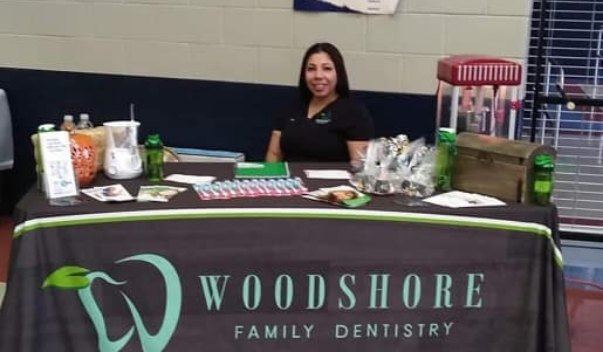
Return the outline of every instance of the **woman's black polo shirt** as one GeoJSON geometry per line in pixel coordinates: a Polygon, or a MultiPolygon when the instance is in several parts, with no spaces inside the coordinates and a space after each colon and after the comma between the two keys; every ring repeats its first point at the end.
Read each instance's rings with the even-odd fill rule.
{"type": "Polygon", "coordinates": [[[299,103],[278,116],[274,129],[281,132],[280,146],[284,156],[284,160],[291,161],[349,161],[349,155],[346,141],[366,141],[373,138],[374,130],[372,119],[367,109],[358,102],[350,98],[338,98],[317,113],[310,119],[306,117],[308,105],[299,103]]]}

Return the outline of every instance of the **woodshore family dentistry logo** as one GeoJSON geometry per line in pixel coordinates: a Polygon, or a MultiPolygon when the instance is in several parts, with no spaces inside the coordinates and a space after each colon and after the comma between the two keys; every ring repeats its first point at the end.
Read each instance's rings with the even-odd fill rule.
{"type": "MultiPolygon", "coordinates": [[[[452,333],[455,313],[447,317],[436,312],[459,309],[477,311],[484,307],[483,287],[486,283],[486,275],[482,272],[434,272],[425,275],[397,270],[374,272],[359,268],[348,268],[328,274],[302,269],[293,274],[284,266],[280,272],[249,271],[241,268],[223,272],[197,273],[199,300],[197,304],[186,304],[189,308],[194,306],[201,307],[215,319],[217,314],[231,315],[235,311],[241,313],[240,319],[227,334],[240,344],[260,340],[313,340],[325,327],[328,338],[340,341],[360,339],[378,339],[383,340],[417,338],[444,338],[452,333]],[[300,321],[267,321],[252,319],[254,312],[284,313],[288,311],[306,311],[308,320],[300,321]],[[435,312],[430,321],[400,322],[401,313],[414,311],[435,312]],[[313,313],[322,313],[327,307],[329,312],[339,311],[327,325],[319,326],[310,319],[313,313]],[[343,317],[348,312],[367,312],[367,318],[352,324],[343,317]],[[379,324],[374,321],[378,312],[394,317],[397,321],[385,320],[379,324]]],[[[161,323],[156,333],[150,333],[136,305],[122,289],[118,289],[128,281],[119,281],[104,271],[92,271],[82,266],[64,266],[51,273],[42,284],[42,289],[53,288],[77,291],[80,302],[95,328],[98,340],[98,349],[102,352],[119,352],[130,342],[136,332],[143,352],[163,351],[175,334],[180,319],[183,295],[180,277],[175,267],[166,259],[158,255],[145,253],[131,256],[118,260],[116,264],[135,262],[149,264],[161,275],[165,289],[165,307],[161,323]],[[115,326],[111,330],[93,292],[94,283],[116,287],[126,304],[133,319],[133,325],[120,337],[113,339],[115,326]]]]}
{"type": "Polygon", "coordinates": [[[92,285],[97,280],[103,281],[107,284],[117,286],[125,285],[126,281],[118,282],[105,272],[91,271],[85,268],[77,266],[65,266],[58,269],[48,276],[43,283],[42,288],[56,287],[65,290],[77,290],[79,298],[96,330],[98,338],[98,347],[100,352],[116,352],[121,350],[130,340],[137,330],[143,352],[161,351],[166,347],[174,333],[179,320],[182,300],[182,291],[179,276],[171,263],[158,255],[150,254],[141,254],[119,260],[115,263],[139,261],[145,262],[152,265],[159,271],[163,278],[166,290],[166,305],[162,323],[156,334],[149,333],[138,310],[133,302],[122,290],[119,291],[126,302],[134,321],[134,325],[120,338],[113,340],[109,338],[103,313],[99,307],[92,293],[92,285]]]}

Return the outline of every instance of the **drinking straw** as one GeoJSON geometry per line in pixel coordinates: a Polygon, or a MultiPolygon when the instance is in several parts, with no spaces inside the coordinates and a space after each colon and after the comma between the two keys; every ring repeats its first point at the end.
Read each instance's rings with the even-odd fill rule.
{"type": "Polygon", "coordinates": [[[134,104],[135,103],[130,103],[130,119],[133,123],[135,121],[134,104]]]}

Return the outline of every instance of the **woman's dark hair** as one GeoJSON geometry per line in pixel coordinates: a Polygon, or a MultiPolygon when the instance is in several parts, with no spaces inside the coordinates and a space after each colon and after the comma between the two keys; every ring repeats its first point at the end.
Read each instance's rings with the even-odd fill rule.
{"type": "Polygon", "coordinates": [[[333,44],[324,42],[322,43],[317,43],[308,48],[304,55],[300,72],[298,87],[302,100],[306,103],[310,101],[312,94],[307,85],[305,79],[305,72],[308,61],[311,55],[323,52],[327,54],[333,62],[334,64],[337,77],[337,82],[335,90],[340,97],[349,97],[349,87],[347,74],[343,58],[340,52],[333,44]]]}

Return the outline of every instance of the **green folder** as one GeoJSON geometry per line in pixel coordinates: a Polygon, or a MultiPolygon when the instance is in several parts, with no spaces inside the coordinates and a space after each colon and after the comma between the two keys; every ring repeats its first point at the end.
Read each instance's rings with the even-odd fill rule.
{"type": "Polygon", "coordinates": [[[238,162],[235,167],[235,178],[288,178],[290,175],[287,162],[273,162],[269,163],[263,162],[238,162]]]}

